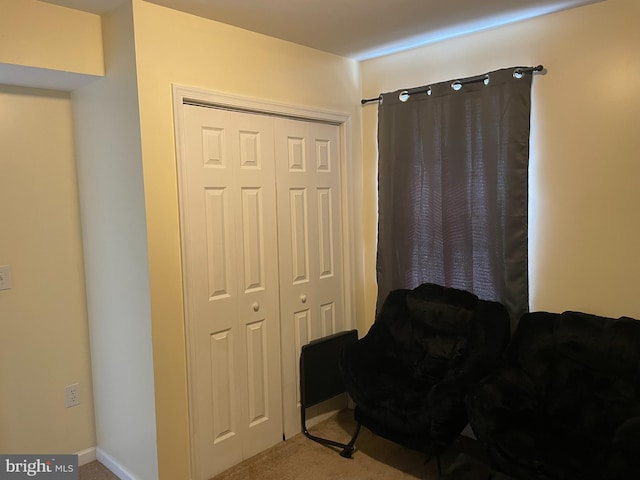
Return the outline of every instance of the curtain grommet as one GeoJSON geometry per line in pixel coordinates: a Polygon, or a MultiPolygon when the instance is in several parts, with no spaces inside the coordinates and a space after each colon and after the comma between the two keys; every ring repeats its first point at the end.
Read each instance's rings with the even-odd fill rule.
{"type": "Polygon", "coordinates": [[[458,91],[462,89],[463,85],[458,79],[451,84],[451,87],[454,91],[458,91]]]}
{"type": "Polygon", "coordinates": [[[410,93],[409,95],[408,91],[405,90],[401,92],[398,97],[400,101],[404,103],[405,102],[410,98],[410,93]]]}

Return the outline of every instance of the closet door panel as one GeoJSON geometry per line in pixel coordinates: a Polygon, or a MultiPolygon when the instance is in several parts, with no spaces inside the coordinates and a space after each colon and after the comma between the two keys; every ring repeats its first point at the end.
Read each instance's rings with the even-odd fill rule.
{"type": "Polygon", "coordinates": [[[190,395],[195,479],[207,479],[282,440],[281,378],[275,179],[273,128],[270,118],[203,107],[185,106],[184,150],[185,154],[181,168],[181,204],[185,269],[184,279],[189,347],[190,395]]]}
{"type": "Polygon", "coordinates": [[[276,122],[276,155],[280,268],[280,289],[283,373],[284,430],[286,438],[300,432],[299,369],[298,365],[301,346],[315,339],[344,330],[344,290],[342,268],[342,243],[339,150],[339,130],[337,126],[278,118],[276,122]]]}
{"type": "Polygon", "coordinates": [[[181,224],[183,241],[185,300],[188,335],[190,411],[195,480],[209,478],[282,440],[300,432],[299,355],[302,346],[313,340],[345,329],[340,182],[339,130],[337,126],[185,105],[180,181],[181,224]]]}

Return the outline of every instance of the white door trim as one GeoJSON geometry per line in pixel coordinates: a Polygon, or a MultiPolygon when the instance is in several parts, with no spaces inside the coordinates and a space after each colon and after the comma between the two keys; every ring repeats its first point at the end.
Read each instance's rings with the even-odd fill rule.
{"type": "MultiPolygon", "coordinates": [[[[359,217],[355,215],[355,199],[351,193],[355,191],[355,175],[352,159],[352,122],[350,114],[328,110],[288,104],[212,91],[198,88],[172,84],[178,184],[182,185],[184,174],[181,160],[184,156],[184,105],[188,104],[222,108],[239,111],[333,124],[339,126],[340,133],[341,180],[343,243],[344,307],[346,329],[356,328],[356,288],[355,284],[357,265],[354,231],[348,227],[359,217]]],[[[187,222],[185,222],[184,202],[182,189],[178,187],[181,236],[182,246],[189,234],[187,222]]],[[[193,352],[190,343],[189,329],[187,324],[187,361],[188,371],[193,363],[189,352],[193,352]]],[[[185,256],[181,255],[183,278],[183,292],[187,290],[185,256]]],[[[189,409],[193,411],[191,390],[192,386],[188,384],[189,392],[189,409]]],[[[189,318],[187,302],[183,302],[185,310],[184,314],[187,323],[189,318]]],[[[192,466],[194,461],[194,452],[191,448],[192,466]]],[[[193,424],[189,427],[193,432],[193,424]]]]}
{"type": "Polygon", "coordinates": [[[296,118],[294,119],[310,120],[339,125],[350,121],[350,115],[346,113],[289,104],[211,91],[193,87],[189,87],[173,84],[173,91],[174,107],[187,103],[205,106],[212,106],[250,112],[296,118]]]}

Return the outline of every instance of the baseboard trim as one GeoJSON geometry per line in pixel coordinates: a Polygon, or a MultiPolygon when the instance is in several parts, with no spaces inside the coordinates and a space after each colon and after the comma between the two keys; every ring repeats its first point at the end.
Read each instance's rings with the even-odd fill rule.
{"type": "Polygon", "coordinates": [[[96,460],[96,447],[90,447],[92,448],[85,449],[75,453],[78,457],[78,466],[84,465],[96,460]]]}
{"type": "Polygon", "coordinates": [[[117,476],[122,480],[139,480],[133,474],[129,472],[123,467],[112,457],[99,448],[96,448],[96,459],[117,476]]]}

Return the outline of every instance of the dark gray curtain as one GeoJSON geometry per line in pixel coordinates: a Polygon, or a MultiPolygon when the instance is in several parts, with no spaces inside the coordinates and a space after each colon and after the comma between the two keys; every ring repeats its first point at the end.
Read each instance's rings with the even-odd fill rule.
{"type": "Polygon", "coordinates": [[[514,78],[515,67],[499,70],[476,78],[455,91],[450,81],[410,90],[410,97],[403,103],[400,91],[382,95],[378,121],[379,171],[379,212],[377,269],[379,307],[390,291],[399,288],[414,288],[425,281],[467,290],[484,299],[501,301],[509,310],[513,325],[528,308],[528,179],[531,73],[520,74],[521,78],[514,78]]]}

